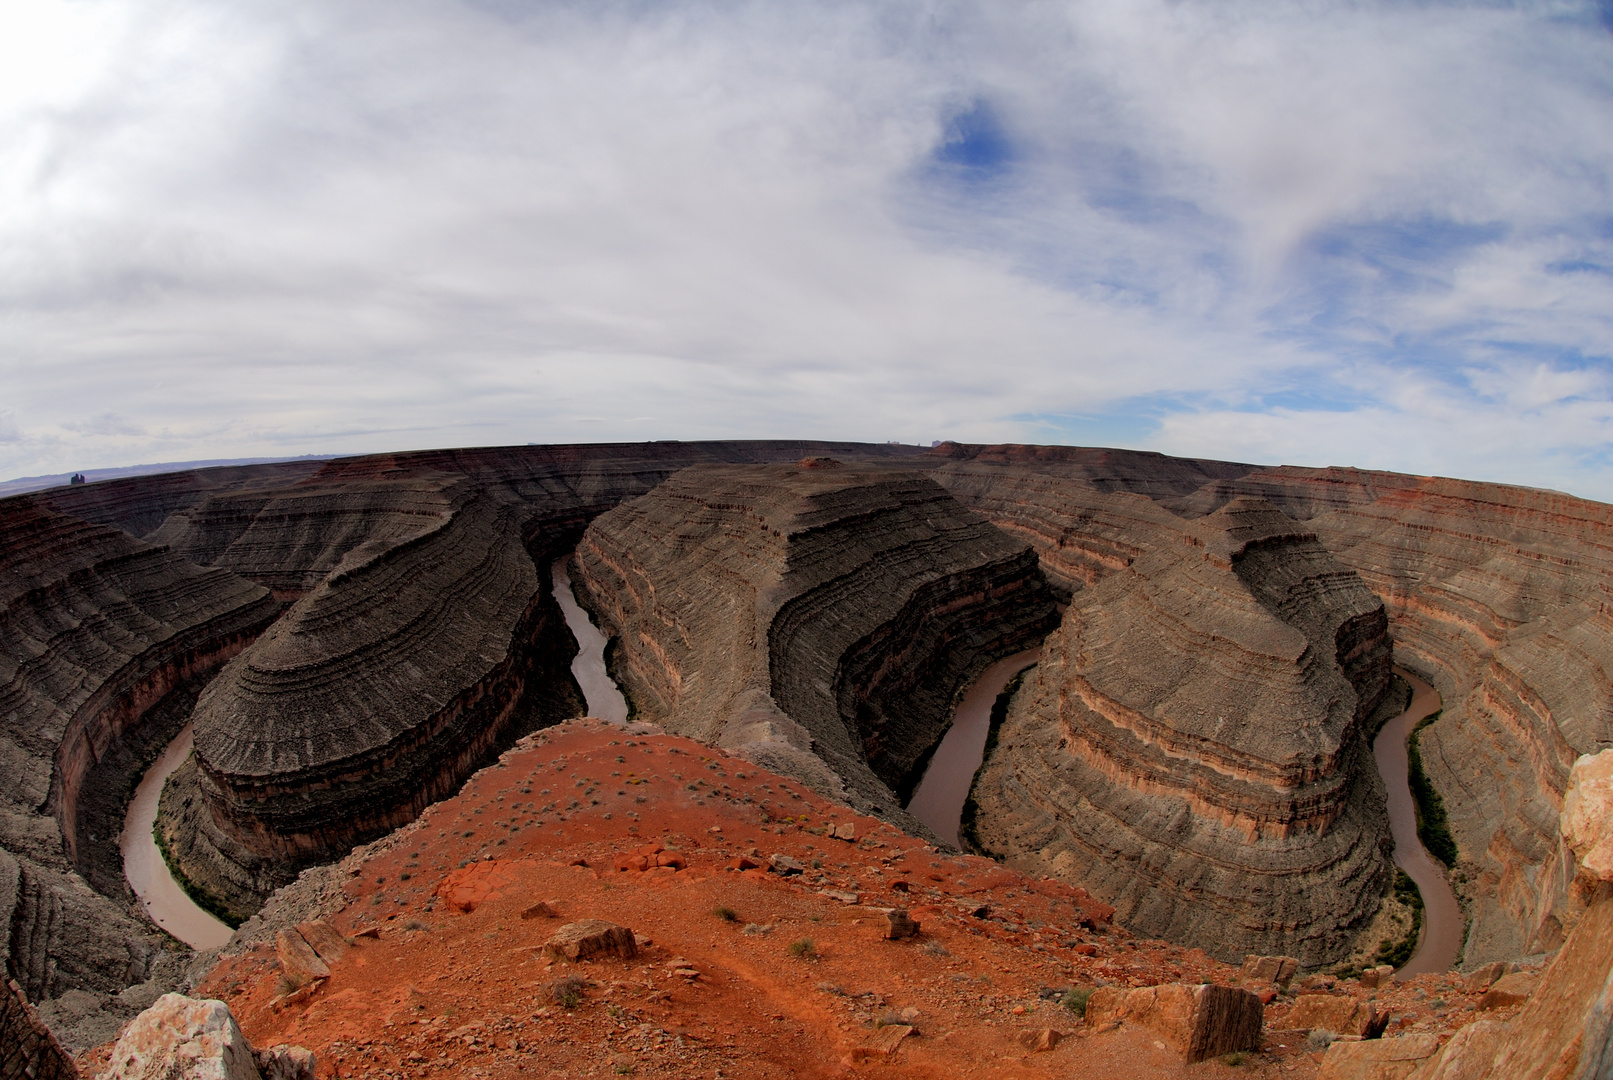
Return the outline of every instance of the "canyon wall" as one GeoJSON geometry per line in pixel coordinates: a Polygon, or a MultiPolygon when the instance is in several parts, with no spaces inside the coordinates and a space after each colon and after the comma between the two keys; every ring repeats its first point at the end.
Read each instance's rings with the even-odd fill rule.
{"type": "Polygon", "coordinates": [[[1140,495],[1092,493],[1091,502],[1129,516],[1130,563],[1080,591],[1044,649],[1033,680],[1018,694],[975,791],[979,842],[1020,868],[1077,882],[1111,905],[1133,932],[1193,945],[1228,961],[1250,953],[1292,955],[1311,967],[1342,958],[1376,913],[1389,882],[1388,831],[1381,787],[1362,730],[1389,686],[1391,648],[1383,607],[1356,575],[1337,564],[1313,535],[1263,501],[1237,500],[1197,523],[1180,520],[1140,495]]]}
{"type": "Polygon", "coordinates": [[[1053,622],[1053,603],[1030,550],[965,509],[927,477],[883,469],[847,468],[832,460],[810,459],[795,466],[698,466],[680,472],[649,494],[596,519],[578,545],[573,580],[607,633],[618,640],[617,674],[640,716],[676,732],[721,745],[921,831],[894,795],[945,730],[954,694],[979,668],[1040,639],[1053,622]]]}
{"type": "Polygon", "coordinates": [[[1563,907],[1571,874],[1554,831],[1569,766],[1576,756],[1613,745],[1613,628],[1608,595],[1613,544],[1613,507],[1558,493],[1510,486],[1340,468],[1217,466],[1118,451],[945,445],[929,456],[933,476],[966,503],[1035,546],[1051,581],[1076,593],[1133,564],[1149,522],[1142,502],[1109,499],[1116,492],[1135,492],[1178,518],[1197,520],[1237,498],[1261,497],[1312,531],[1341,565],[1355,571],[1386,605],[1398,661],[1428,678],[1444,696],[1444,715],[1421,735],[1424,764],[1444,799],[1461,852],[1472,923],[1464,956],[1465,967],[1553,947],[1561,940],[1563,907]]]}
{"type": "Polygon", "coordinates": [[[10,780],[0,804],[0,929],[6,933],[8,971],[34,1002],[76,988],[105,994],[146,978],[163,953],[162,937],[130,913],[115,840],[122,810],[85,805],[87,793],[110,790],[125,799],[135,777],[122,745],[170,702],[193,694],[222,663],[241,650],[279,611],[266,590],[226,571],[203,568],[124,533],[57,512],[30,496],[0,500],[0,759],[10,780]]]}

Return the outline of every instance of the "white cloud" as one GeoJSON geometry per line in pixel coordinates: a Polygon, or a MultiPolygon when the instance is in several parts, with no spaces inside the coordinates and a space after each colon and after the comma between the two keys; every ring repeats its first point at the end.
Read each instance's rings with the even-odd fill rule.
{"type": "MultiPolygon", "coordinates": [[[[87,58],[0,77],[0,406],[17,416],[18,438],[0,444],[0,475],[152,460],[480,443],[664,437],[1046,438],[1045,417],[1111,414],[1133,442],[1202,455],[1299,461],[1346,449],[1386,467],[1419,468],[1418,443],[1375,443],[1408,407],[1404,376],[1453,407],[1425,417],[1430,455],[1485,414],[1510,432],[1507,473],[1551,472],[1605,450],[1613,252],[1611,36],[1575,9],[1332,4],[795,5],[192,4],[109,0],[39,7],[38,55],[87,58]],[[990,102],[1013,158],[990,175],[934,161],[950,119],[979,99],[990,102]],[[1299,389],[1355,409],[1319,415],[1288,400],[1299,389]]],[[[3,9],[0,41],[17,41],[17,11],[3,9]]]]}

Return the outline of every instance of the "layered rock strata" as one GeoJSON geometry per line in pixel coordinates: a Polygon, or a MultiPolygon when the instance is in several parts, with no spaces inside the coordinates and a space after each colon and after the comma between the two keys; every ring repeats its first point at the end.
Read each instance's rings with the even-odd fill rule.
{"type": "Polygon", "coordinates": [[[1039,639],[1053,623],[1053,606],[1033,553],[963,507],[930,480],[908,473],[838,466],[837,462],[811,459],[795,466],[693,467],[593,522],[578,547],[573,581],[618,646],[616,672],[641,716],[668,729],[721,745],[834,792],[916,829],[893,794],[945,730],[954,693],[976,670],[1039,639]]]}
{"type": "Polygon", "coordinates": [[[147,978],[163,952],[160,936],[128,915],[115,839],[117,812],[109,818],[85,799],[107,790],[124,797],[143,762],[127,749],[155,716],[167,716],[226,660],[240,651],[279,611],[266,590],[225,571],[202,568],[120,532],[59,513],[26,496],[0,501],[0,756],[10,780],[0,804],[0,929],[6,933],[8,970],[31,1000],[38,1001],[75,989],[107,993],[147,978]]]}
{"type": "Polygon", "coordinates": [[[442,492],[442,512],[414,535],[381,549],[359,547],[207,688],[194,711],[195,752],[169,782],[162,799],[161,827],[182,874],[242,919],[303,866],[327,860],[415,818],[426,805],[451,793],[470,772],[525,733],[585,710],[568,665],[577,648],[522,541],[518,508],[490,498],[466,481],[442,492]]]}
{"type": "Polygon", "coordinates": [[[1059,629],[1046,643],[1034,679],[1017,696],[975,791],[980,841],[1027,870],[1050,873],[1094,891],[1134,931],[1194,945],[1227,960],[1249,953],[1283,953],[1312,966],[1341,957],[1376,911],[1389,881],[1388,834],[1382,790],[1362,731],[1388,689],[1391,646],[1383,607],[1355,574],[1338,565],[1312,535],[1262,501],[1238,500],[1201,522],[1189,523],[1138,502],[1130,508],[1154,527],[1127,567],[1078,592],[1059,629]]]}
{"type": "Polygon", "coordinates": [[[1351,469],[1220,467],[1119,451],[1096,452],[1069,448],[944,446],[927,457],[935,479],[1002,528],[1033,543],[1054,586],[1077,592],[1129,567],[1140,555],[1158,510],[1189,521],[1212,513],[1236,497],[1261,497],[1311,530],[1342,565],[1357,572],[1387,607],[1399,661],[1434,683],[1446,704],[1441,719],[1420,735],[1424,765],[1443,798],[1461,851],[1473,919],[1463,957],[1466,968],[1556,946],[1561,941],[1570,872],[1554,831],[1574,756],[1613,745],[1613,507],[1552,491],[1351,469]]]}

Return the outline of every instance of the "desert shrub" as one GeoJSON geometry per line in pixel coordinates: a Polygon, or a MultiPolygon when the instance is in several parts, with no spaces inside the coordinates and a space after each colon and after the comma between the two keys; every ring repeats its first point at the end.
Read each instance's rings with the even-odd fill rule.
{"type": "Polygon", "coordinates": [[[815,942],[810,938],[801,938],[792,942],[788,948],[791,955],[798,958],[809,959],[814,958],[817,954],[815,942]]]}
{"type": "Polygon", "coordinates": [[[1336,1033],[1326,1029],[1317,1028],[1310,1031],[1306,1039],[1306,1049],[1313,1052],[1319,1052],[1327,1049],[1337,1038],[1336,1033]]]}
{"type": "Polygon", "coordinates": [[[733,908],[726,906],[719,906],[713,909],[712,914],[726,922],[739,922],[739,915],[733,908]]]}
{"type": "Polygon", "coordinates": [[[1094,988],[1085,987],[1072,989],[1065,994],[1061,1000],[1061,1005],[1076,1015],[1084,1017],[1088,1001],[1094,991],[1094,988]]]}

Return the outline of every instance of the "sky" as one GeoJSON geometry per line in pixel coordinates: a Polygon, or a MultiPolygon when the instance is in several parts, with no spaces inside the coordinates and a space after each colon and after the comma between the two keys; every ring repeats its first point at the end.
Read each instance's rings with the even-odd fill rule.
{"type": "Polygon", "coordinates": [[[768,437],[1105,445],[1266,464],[1349,465],[1527,484],[1613,502],[1613,3],[1153,2],[621,2],[0,0],[0,478],[164,461],[540,442],[768,437]]]}

